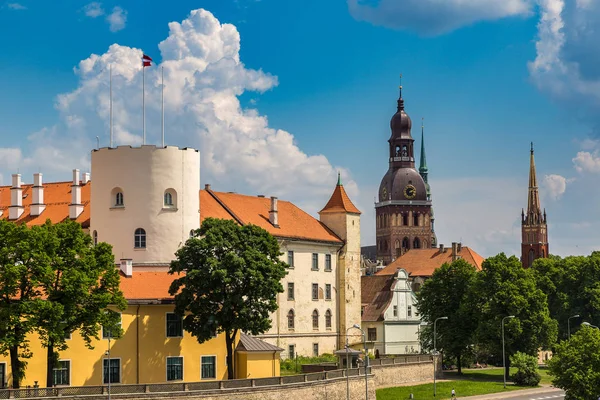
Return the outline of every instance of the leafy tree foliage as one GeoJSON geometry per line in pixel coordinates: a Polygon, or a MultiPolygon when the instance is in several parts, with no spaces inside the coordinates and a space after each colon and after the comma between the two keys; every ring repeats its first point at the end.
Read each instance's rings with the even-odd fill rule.
{"type": "Polygon", "coordinates": [[[516,385],[523,386],[536,386],[540,383],[541,377],[538,371],[538,361],[537,357],[520,352],[517,352],[510,358],[512,367],[517,369],[517,371],[513,376],[513,381],[516,385]]]}
{"type": "Polygon", "coordinates": [[[47,258],[43,251],[42,229],[38,226],[30,229],[23,225],[18,225],[5,220],[0,220],[0,322],[0,353],[4,355],[10,354],[12,381],[12,388],[19,388],[25,372],[27,362],[23,360],[32,357],[27,336],[34,330],[37,318],[38,312],[42,305],[40,284],[44,275],[47,258]]]}
{"type": "Polygon", "coordinates": [[[202,343],[214,337],[215,333],[224,333],[227,347],[227,363],[229,380],[234,377],[233,356],[235,339],[240,331],[256,335],[267,331],[271,325],[270,314],[277,309],[277,294],[283,292],[281,280],[286,274],[286,264],[279,259],[281,255],[277,240],[265,230],[257,226],[249,225],[240,226],[233,221],[207,218],[193,238],[188,239],[185,245],[176,252],[176,260],[171,262],[170,274],[178,273],[182,276],[173,282],[170,288],[170,294],[175,295],[176,313],[184,317],[184,328],[202,343]]]}
{"type": "MultiPolygon", "coordinates": [[[[501,322],[503,317],[513,315],[517,318],[505,320],[505,343],[507,356],[520,351],[530,355],[536,355],[540,348],[548,348],[555,343],[557,334],[557,322],[550,318],[546,295],[536,286],[533,271],[523,268],[519,259],[513,256],[507,257],[503,253],[485,260],[482,266],[482,271],[478,273],[475,288],[477,301],[473,304],[478,307],[480,315],[480,321],[477,332],[479,342],[497,354],[502,354],[502,343],[501,322]]],[[[505,376],[509,376],[510,359],[506,359],[505,376]]]]}
{"type": "Polygon", "coordinates": [[[119,271],[115,266],[112,247],[106,243],[99,243],[94,247],[91,237],[83,231],[80,225],[72,220],[53,225],[49,221],[41,227],[47,264],[40,283],[46,300],[39,311],[36,327],[41,339],[43,346],[47,348],[47,387],[53,386],[53,371],[58,361],[58,352],[68,348],[65,338],[77,330],[88,348],[93,348],[92,339],[98,339],[98,333],[102,325],[111,331],[111,336],[118,337],[122,334],[119,324],[119,313],[106,311],[109,305],[123,311],[126,307],[126,302],[119,287],[120,280],[119,271]]]}
{"type": "Polygon", "coordinates": [[[473,305],[472,291],[476,276],[476,268],[461,258],[449,264],[445,264],[434,272],[431,278],[427,280],[417,295],[417,306],[422,319],[430,324],[422,330],[421,337],[424,343],[433,344],[433,324],[436,318],[447,316],[448,321],[440,321],[437,325],[437,349],[443,348],[445,352],[456,358],[457,362],[458,372],[462,374],[462,356],[468,351],[473,342],[474,333],[477,327],[477,318],[476,309],[473,305]]]}
{"type": "Polygon", "coordinates": [[[546,259],[536,260],[532,268],[538,287],[547,294],[550,313],[551,317],[559,322],[560,339],[568,339],[568,320],[571,316],[580,315],[580,319],[571,319],[571,332],[575,331],[574,327],[584,320],[596,324],[600,323],[600,252],[594,252],[589,256],[573,256],[562,258],[556,256],[546,259]]]}
{"type": "Polygon", "coordinates": [[[552,381],[553,385],[566,391],[565,400],[580,400],[597,399],[600,395],[600,330],[593,328],[583,326],[576,334],[572,335],[570,340],[562,342],[556,346],[553,358],[549,360],[548,364],[550,373],[553,377],[552,381]]]}

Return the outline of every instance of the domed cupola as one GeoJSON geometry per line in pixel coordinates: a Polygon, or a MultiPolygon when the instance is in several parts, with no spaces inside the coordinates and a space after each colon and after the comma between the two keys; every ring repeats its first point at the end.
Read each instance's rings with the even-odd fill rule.
{"type": "Polygon", "coordinates": [[[390,123],[390,127],[392,132],[391,139],[398,138],[411,138],[411,134],[412,122],[409,116],[405,111],[404,106],[404,101],[400,92],[400,97],[398,100],[398,106],[397,111],[392,117],[390,123]]]}

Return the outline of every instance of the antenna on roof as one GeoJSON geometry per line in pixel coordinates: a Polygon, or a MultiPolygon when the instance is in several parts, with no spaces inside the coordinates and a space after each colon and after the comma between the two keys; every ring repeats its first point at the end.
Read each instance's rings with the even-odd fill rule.
{"type": "Polygon", "coordinates": [[[400,80],[399,91],[399,98],[402,98],[402,72],[399,76],[400,80]]]}

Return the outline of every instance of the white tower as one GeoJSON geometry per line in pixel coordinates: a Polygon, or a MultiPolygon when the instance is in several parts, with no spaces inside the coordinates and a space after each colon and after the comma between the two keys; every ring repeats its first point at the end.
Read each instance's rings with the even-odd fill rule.
{"type": "Polygon", "coordinates": [[[153,266],[166,266],[175,258],[174,253],[190,237],[190,231],[199,228],[200,153],[194,149],[169,146],[163,148],[150,145],[139,147],[123,146],[93,150],[91,156],[92,181],[91,196],[91,224],[90,229],[93,238],[111,244],[116,262],[127,259],[127,264],[134,267],[153,266]]]}

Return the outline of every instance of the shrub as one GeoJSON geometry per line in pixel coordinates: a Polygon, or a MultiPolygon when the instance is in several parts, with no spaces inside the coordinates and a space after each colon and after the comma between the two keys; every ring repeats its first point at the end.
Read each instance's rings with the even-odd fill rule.
{"type": "Polygon", "coordinates": [[[511,366],[517,369],[517,372],[512,377],[515,384],[519,386],[537,386],[541,380],[541,376],[538,372],[538,365],[536,357],[524,353],[518,352],[510,358],[511,366]]]}

